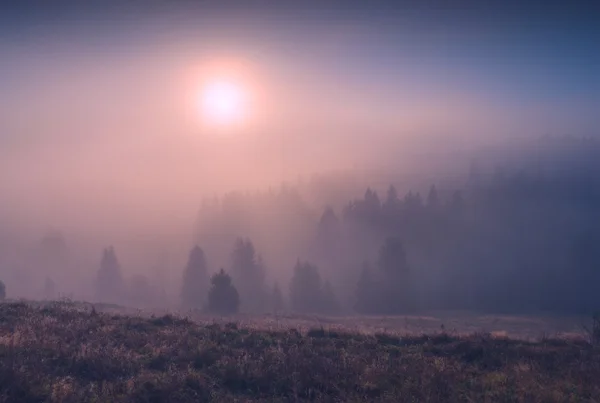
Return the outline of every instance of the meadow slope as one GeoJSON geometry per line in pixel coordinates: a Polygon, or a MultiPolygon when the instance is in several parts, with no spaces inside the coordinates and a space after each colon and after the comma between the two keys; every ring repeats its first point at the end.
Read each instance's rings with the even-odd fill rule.
{"type": "Polygon", "coordinates": [[[36,307],[25,303],[2,303],[0,307],[0,402],[188,402],[207,401],[230,402],[260,401],[269,402],[309,401],[342,402],[591,402],[600,400],[600,351],[581,340],[549,339],[536,342],[492,337],[488,335],[452,336],[444,333],[404,336],[380,333],[372,334],[348,333],[320,328],[300,332],[294,329],[272,331],[249,328],[238,324],[201,324],[174,316],[145,317],[92,311],[71,304],[59,303],[36,307]]]}

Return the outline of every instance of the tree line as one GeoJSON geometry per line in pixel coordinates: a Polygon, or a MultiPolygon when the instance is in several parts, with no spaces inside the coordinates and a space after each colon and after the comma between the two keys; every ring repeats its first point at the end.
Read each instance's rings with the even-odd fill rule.
{"type": "MultiPolygon", "coordinates": [[[[361,196],[317,210],[306,200],[307,196],[291,186],[265,192],[229,194],[203,202],[196,225],[195,246],[189,253],[187,266],[180,269],[179,303],[184,307],[217,311],[215,303],[226,295],[238,309],[249,312],[289,311],[326,313],[357,312],[368,314],[391,314],[439,309],[465,309],[492,312],[558,311],[588,313],[600,308],[600,193],[600,167],[588,159],[578,165],[571,161],[583,159],[583,151],[567,155],[561,150],[561,165],[555,157],[540,158],[515,170],[500,169],[484,172],[474,163],[467,176],[457,183],[440,183],[417,190],[390,185],[383,188],[367,188],[361,196]]],[[[114,248],[108,247],[103,253],[95,283],[97,299],[127,302],[137,306],[164,299],[164,290],[150,283],[145,276],[135,276],[125,282],[114,248]]],[[[46,294],[51,295],[56,285],[48,278],[44,286],[46,294]]],[[[335,198],[335,180],[327,183],[330,197],[335,198]]],[[[49,261],[44,253],[40,260],[49,261]]]]}
{"type": "MultiPolygon", "coordinates": [[[[289,309],[299,312],[312,312],[337,313],[339,309],[331,283],[322,280],[318,268],[309,262],[299,260],[293,269],[293,278],[289,285],[289,300],[277,282],[268,285],[264,265],[251,240],[246,238],[238,238],[234,244],[231,269],[227,271],[221,268],[214,274],[210,274],[204,250],[198,244],[190,250],[187,262],[183,270],[180,292],[180,306],[184,309],[195,309],[220,314],[236,313],[241,307],[246,312],[260,313],[279,312],[289,309]]],[[[109,247],[104,250],[95,282],[96,301],[115,302],[127,300],[127,294],[144,295],[146,299],[154,298],[154,291],[147,285],[136,290],[128,289],[124,281],[120,265],[113,247],[109,247]]],[[[144,302],[142,297],[135,302],[144,302]]]]}
{"type": "Polygon", "coordinates": [[[326,207],[316,225],[312,241],[304,258],[298,258],[291,269],[291,280],[283,289],[274,281],[269,281],[269,272],[250,238],[237,238],[234,242],[228,270],[221,269],[211,279],[205,253],[199,245],[193,248],[183,275],[181,301],[183,306],[219,311],[217,300],[230,298],[239,302],[230,304],[248,312],[290,311],[332,314],[340,312],[357,312],[367,314],[398,314],[430,309],[475,309],[489,311],[519,312],[530,310],[589,312],[598,309],[600,301],[597,291],[600,281],[599,222],[600,191],[592,179],[550,178],[519,172],[510,175],[499,171],[485,181],[472,171],[467,185],[461,190],[440,192],[432,185],[424,197],[410,190],[401,198],[394,186],[390,186],[382,201],[375,190],[367,189],[362,197],[349,201],[337,215],[333,207],[326,207]],[[345,289],[339,285],[344,281],[351,284],[345,289]]]}
{"type": "MultiPolygon", "coordinates": [[[[305,283],[317,290],[319,281],[312,281],[309,267],[318,268],[322,289],[332,289],[338,306],[343,310],[377,314],[387,314],[430,309],[474,309],[494,312],[557,311],[588,313],[600,307],[600,214],[600,175],[594,170],[572,172],[565,170],[555,173],[521,170],[511,172],[499,169],[484,177],[474,166],[464,185],[458,188],[430,186],[423,197],[419,191],[408,190],[401,197],[395,186],[389,186],[382,199],[376,190],[368,188],[361,197],[351,200],[340,208],[325,207],[313,230],[303,229],[294,234],[282,233],[281,237],[305,244],[290,252],[305,257],[305,262],[300,261],[294,271],[299,270],[306,276],[305,283]]],[[[274,221],[281,216],[306,216],[306,208],[299,202],[285,205],[256,201],[267,196],[237,195],[235,200],[236,209],[226,195],[220,203],[211,205],[211,229],[227,224],[230,232],[252,233],[254,219],[269,228],[268,215],[258,210],[275,204],[287,214],[272,215],[274,221]],[[246,203],[260,208],[240,209],[246,203]]],[[[296,228],[292,218],[291,231],[296,228]]],[[[290,293],[289,302],[294,300],[290,293]]]]}

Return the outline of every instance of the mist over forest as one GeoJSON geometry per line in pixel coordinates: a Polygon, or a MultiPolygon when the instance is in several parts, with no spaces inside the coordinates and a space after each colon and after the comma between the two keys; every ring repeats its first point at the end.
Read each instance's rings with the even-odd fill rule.
{"type": "Polygon", "coordinates": [[[495,312],[591,312],[600,308],[600,239],[599,50],[596,1],[532,7],[524,2],[487,3],[464,1],[460,7],[446,2],[288,2],[92,1],[88,2],[28,0],[0,6],[0,277],[6,299],[69,299],[113,303],[134,307],[205,310],[225,298],[219,309],[247,312],[296,312],[330,314],[395,314],[447,310],[495,312]]]}
{"type": "Polygon", "coordinates": [[[478,150],[453,162],[454,171],[374,171],[354,169],[324,172],[269,186],[218,193],[199,199],[196,211],[182,227],[176,221],[171,228],[123,226],[114,239],[93,235],[94,228],[79,232],[65,223],[41,229],[3,214],[0,229],[0,279],[5,283],[8,298],[50,299],[64,297],[147,308],[204,308],[211,275],[223,268],[240,294],[241,312],[294,312],[332,314],[403,314],[445,309],[519,313],[532,312],[590,313],[599,307],[600,255],[597,245],[600,240],[600,143],[592,138],[563,136],[547,137],[478,150]],[[199,268],[195,274],[185,273],[191,265],[199,268]]]}

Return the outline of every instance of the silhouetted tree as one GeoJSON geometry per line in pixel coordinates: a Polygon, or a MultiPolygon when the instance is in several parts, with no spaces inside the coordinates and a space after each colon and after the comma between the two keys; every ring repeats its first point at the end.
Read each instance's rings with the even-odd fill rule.
{"type": "Polygon", "coordinates": [[[461,191],[460,190],[456,190],[453,194],[452,199],[450,205],[451,212],[455,217],[459,216],[464,213],[465,207],[465,202],[461,191]]]}
{"type": "Polygon", "coordinates": [[[378,263],[382,274],[380,291],[382,298],[382,302],[380,308],[395,313],[408,310],[412,308],[410,292],[412,287],[408,284],[409,278],[409,268],[404,248],[402,243],[398,237],[387,237],[384,243],[380,250],[378,263]]]}
{"type": "Polygon", "coordinates": [[[328,248],[335,247],[335,243],[339,240],[341,233],[340,222],[332,208],[328,206],[325,209],[318,223],[317,238],[317,243],[323,248],[328,248]]]}
{"type": "Polygon", "coordinates": [[[380,221],[381,217],[382,206],[379,198],[377,192],[372,190],[371,188],[367,188],[363,199],[356,200],[352,201],[344,208],[343,215],[345,219],[350,219],[351,221],[372,227],[376,227],[380,221]]]}
{"type": "Polygon", "coordinates": [[[372,271],[366,262],[363,266],[357,285],[356,292],[356,298],[354,308],[358,313],[367,314],[376,313],[378,309],[378,303],[379,291],[372,271]]]}
{"type": "Polygon", "coordinates": [[[375,213],[380,209],[381,205],[380,199],[379,198],[377,192],[372,190],[368,188],[365,193],[364,200],[365,205],[369,208],[368,209],[371,213],[375,213]]]}
{"type": "Polygon", "coordinates": [[[439,200],[438,193],[435,185],[432,185],[429,191],[427,198],[427,206],[433,209],[434,209],[438,208],[440,203],[439,200]]]}
{"type": "Polygon", "coordinates": [[[383,273],[393,276],[408,272],[408,265],[405,251],[401,240],[397,237],[387,237],[383,245],[380,250],[378,264],[383,273]]]}
{"type": "Polygon", "coordinates": [[[423,206],[423,201],[420,193],[414,193],[411,191],[405,195],[404,200],[404,208],[408,214],[414,214],[418,213],[422,210],[423,206]]]}
{"type": "Polygon", "coordinates": [[[240,298],[238,292],[234,286],[231,277],[222,269],[211,277],[211,287],[208,296],[208,310],[211,312],[221,314],[223,315],[236,313],[238,311],[240,303],[240,298]]]}
{"type": "Polygon", "coordinates": [[[397,222],[400,217],[398,216],[401,205],[396,188],[391,184],[387,191],[386,199],[382,206],[382,212],[387,222],[393,221],[397,222]]]}
{"type": "Polygon", "coordinates": [[[4,283],[0,279],[0,301],[3,301],[6,297],[6,287],[4,283]]]}
{"type": "Polygon", "coordinates": [[[394,231],[403,224],[402,222],[403,218],[401,213],[402,203],[398,197],[397,189],[392,185],[390,185],[387,191],[386,198],[381,207],[381,217],[377,220],[382,224],[382,228],[387,232],[394,231]]]}
{"type": "MultiPolygon", "coordinates": [[[[498,162],[491,152],[488,166],[471,169],[471,181],[466,177],[443,181],[445,189],[453,183],[463,183],[463,188],[443,193],[438,184],[432,185],[422,201],[420,193],[409,191],[399,201],[396,189],[391,185],[382,201],[371,187],[359,198],[346,200],[355,190],[337,194],[339,205],[345,206],[337,218],[332,209],[326,209],[320,219],[282,193],[272,192],[259,196],[239,194],[226,197],[204,212],[203,231],[210,232],[217,228],[230,233],[251,234],[255,229],[263,239],[274,240],[268,245],[274,249],[292,244],[303,245],[292,253],[310,255],[310,260],[328,269],[326,275],[344,298],[356,288],[356,310],[361,312],[398,313],[415,305],[417,292],[422,293],[419,302],[433,308],[504,310],[531,309],[590,311],[600,306],[600,295],[593,286],[600,281],[599,227],[600,185],[599,144],[580,143],[574,148],[573,139],[564,138],[535,150],[535,161],[517,161],[521,156],[510,156],[512,167],[498,162]],[[381,247],[378,264],[368,271],[348,273],[358,259],[371,255],[376,247],[381,247]],[[282,224],[274,225],[267,219],[280,220],[282,212],[302,219],[291,224],[285,219],[289,231],[280,231],[282,224]],[[399,239],[381,242],[391,234],[399,239]],[[494,165],[503,170],[493,176],[494,165]],[[408,268],[407,255],[415,266],[408,268]]],[[[325,285],[308,287],[314,291],[311,298],[305,297],[304,286],[298,287],[294,303],[290,294],[289,306],[301,310],[323,310],[325,305],[323,297],[325,285]],[[301,304],[314,304],[308,308],[301,304]]],[[[335,187],[328,182],[319,188],[318,204],[334,203],[321,195],[335,187]]],[[[241,288],[255,276],[248,274],[245,280],[233,270],[232,274],[241,288]]],[[[271,309],[271,290],[267,288],[267,309],[271,309]]],[[[213,249],[225,249],[220,242],[213,249]]],[[[240,264],[245,269],[255,266],[240,264]]],[[[253,268],[243,272],[254,273],[253,268]]]]}
{"type": "Polygon", "coordinates": [[[370,225],[377,227],[380,222],[381,202],[376,191],[372,191],[369,187],[365,193],[363,205],[364,213],[363,211],[364,217],[370,225]]]}
{"type": "Polygon", "coordinates": [[[104,250],[97,276],[96,283],[96,297],[99,301],[110,302],[120,302],[123,296],[124,284],[120,266],[113,247],[111,246],[104,250]]]}
{"type": "Polygon", "coordinates": [[[398,197],[397,191],[395,187],[392,185],[390,185],[387,191],[386,198],[384,205],[390,207],[394,207],[398,205],[400,201],[398,197]]]}
{"type": "Polygon", "coordinates": [[[338,219],[333,209],[329,206],[325,208],[325,209],[319,221],[318,230],[318,234],[322,237],[328,239],[334,238],[339,236],[340,224],[338,219]]]}
{"type": "Polygon", "coordinates": [[[250,312],[260,312],[268,309],[268,291],[265,282],[265,269],[261,256],[257,257],[253,243],[248,239],[238,238],[235,243],[232,255],[232,277],[238,286],[243,309],[250,312]]]}
{"type": "Polygon", "coordinates": [[[294,269],[294,273],[290,283],[290,301],[291,309],[298,312],[314,313],[322,311],[322,301],[321,278],[317,267],[311,263],[298,260],[294,269]]]}
{"type": "Polygon", "coordinates": [[[332,208],[328,206],[324,211],[319,221],[317,229],[317,235],[315,239],[316,244],[313,249],[316,253],[314,258],[328,267],[336,267],[339,258],[342,254],[342,231],[340,222],[332,208]]]}
{"type": "Polygon", "coordinates": [[[187,308],[201,308],[206,302],[207,291],[209,286],[209,281],[207,265],[205,255],[202,249],[197,245],[192,248],[189,255],[188,261],[184,270],[182,278],[181,299],[182,305],[187,308]]]}

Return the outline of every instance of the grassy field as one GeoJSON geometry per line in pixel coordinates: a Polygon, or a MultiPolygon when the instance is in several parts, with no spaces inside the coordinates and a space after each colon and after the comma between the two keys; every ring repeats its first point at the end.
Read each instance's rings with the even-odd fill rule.
{"type": "MultiPolygon", "coordinates": [[[[342,332],[367,334],[384,333],[391,333],[416,336],[444,332],[454,336],[467,336],[476,333],[488,333],[493,336],[532,341],[544,338],[555,338],[584,339],[588,338],[585,326],[589,327],[591,318],[582,316],[567,316],[499,315],[480,315],[470,312],[433,312],[425,315],[389,316],[335,316],[327,317],[311,315],[288,314],[255,316],[251,315],[237,315],[231,319],[243,326],[263,330],[283,330],[294,328],[304,332],[312,328],[319,327],[342,332]]],[[[215,322],[222,323],[224,319],[191,313],[184,313],[186,317],[200,323],[210,324],[215,322]]]]}
{"type": "MultiPolygon", "coordinates": [[[[600,351],[579,339],[546,339],[534,342],[480,334],[465,336],[438,332],[425,335],[401,336],[374,331],[363,333],[348,333],[319,319],[323,327],[303,326],[301,331],[284,327],[290,324],[276,318],[278,330],[267,330],[274,325],[267,320],[261,327],[256,318],[242,323],[202,323],[167,315],[152,317],[96,312],[74,304],[50,304],[38,306],[22,303],[0,303],[0,402],[190,402],[195,401],[239,402],[250,401],[279,402],[308,401],[341,402],[589,402],[600,401],[600,351]]],[[[290,323],[302,318],[288,318],[290,323]]]]}

